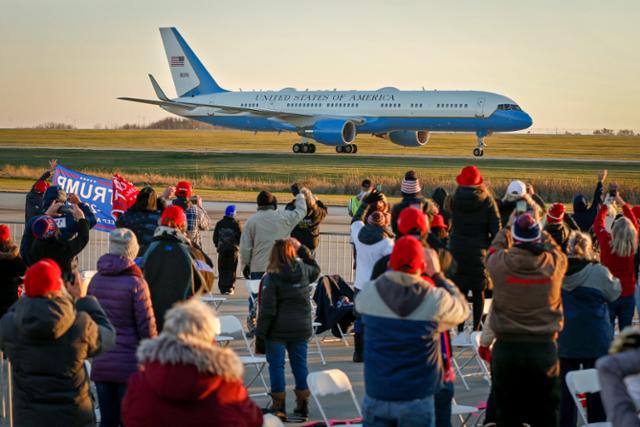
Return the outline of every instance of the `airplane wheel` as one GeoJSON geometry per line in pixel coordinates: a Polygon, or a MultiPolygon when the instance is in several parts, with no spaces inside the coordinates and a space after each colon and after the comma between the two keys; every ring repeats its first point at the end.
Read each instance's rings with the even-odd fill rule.
{"type": "Polygon", "coordinates": [[[314,153],[316,152],[316,148],[315,144],[310,144],[309,147],[309,153],[314,153]]]}
{"type": "Polygon", "coordinates": [[[481,157],[483,154],[483,150],[482,150],[479,148],[475,148],[473,151],[473,155],[476,157],[481,157]]]}
{"type": "Polygon", "coordinates": [[[483,157],[484,153],[484,151],[482,150],[480,150],[480,157],[483,157]]]}
{"type": "Polygon", "coordinates": [[[348,145],[344,147],[344,152],[350,154],[353,152],[353,147],[350,145],[348,145]]]}
{"type": "Polygon", "coordinates": [[[335,149],[337,153],[343,153],[344,151],[344,147],[342,146],[336,146],[335,149]]]}
{"type": "Polygon", "coordinates": [[[310,152],[310,148],[308,144],[301,144],[301,152],[306,154],[310,152]]]}
{"type": "Polygon", "coordinates": [[[353,144],[352,143],[353,151],[354,154],[357,153],[358,149],[357,145],[353,144]]]}
{"type": "Polygon", "coordinates": [[[300,144],[297,143],[292,146],[292,151],[297,154],[301,152],[302,148],[301,144],[300,144]]]}

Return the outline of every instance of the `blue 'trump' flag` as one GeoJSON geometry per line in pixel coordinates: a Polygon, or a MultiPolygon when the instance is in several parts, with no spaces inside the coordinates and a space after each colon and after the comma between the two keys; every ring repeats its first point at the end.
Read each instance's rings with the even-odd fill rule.
{"type": "Polygon", "coordinates": [[[61,166],[57,166],[53,178],[53,183],[63,189],[67,194],[74,193],[84,202],[88,203],[96,213],[97,222],[95,229],[106,232],[112,231],[115,227],[115,221],[112,215],[112,197],[113,189],[111,180],[85,174],[71,170],[61,166]]]}

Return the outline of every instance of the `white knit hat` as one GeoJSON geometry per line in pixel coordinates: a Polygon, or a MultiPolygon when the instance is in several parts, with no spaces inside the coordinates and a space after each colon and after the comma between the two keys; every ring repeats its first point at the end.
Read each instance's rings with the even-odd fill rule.
{"type": "Polygon", "coordinates": [[[132,260],[137,257],[139,250],[139,245],[135,234],[131,230],[124,228],[117,228],[112,230],[109,236],[109,252],[110,254],[122,256],[132,260]]]}

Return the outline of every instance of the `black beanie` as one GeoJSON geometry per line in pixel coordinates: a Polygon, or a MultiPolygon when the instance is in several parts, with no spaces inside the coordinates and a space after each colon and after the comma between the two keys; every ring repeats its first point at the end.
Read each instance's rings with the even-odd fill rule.
{"type": "Polygon", "coordinates": [[[258,207],[275,206],[276,202],[276,200],[275,196],[271,193],[267,191],[262,191],[258,194],[257,199],[257,203],[258,207]]]}

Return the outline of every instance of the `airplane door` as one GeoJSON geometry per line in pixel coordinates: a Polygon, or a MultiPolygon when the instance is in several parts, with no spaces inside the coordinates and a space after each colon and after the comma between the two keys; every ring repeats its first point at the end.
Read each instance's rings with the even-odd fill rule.
{"type": "Polygon", "coordinates": [[[476,106],[476,117],[485,117],[484,111],[485,103],[485,98],[478,98],[476,106]]]}

